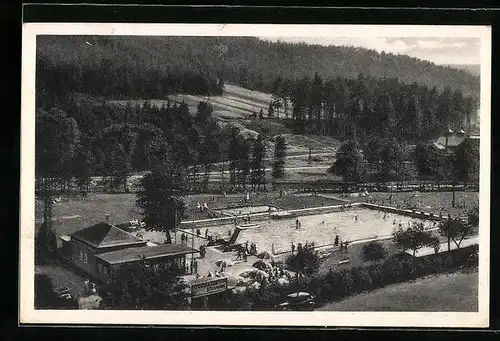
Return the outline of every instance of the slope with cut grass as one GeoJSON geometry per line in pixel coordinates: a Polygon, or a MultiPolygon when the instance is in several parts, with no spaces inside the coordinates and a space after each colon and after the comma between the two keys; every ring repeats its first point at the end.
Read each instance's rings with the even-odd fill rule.
{"type": "Polygon", "coordinates": [[[360,294],[341,301],[327,304],[316,310],[323,311],[410,311],[417,312],[421,311],[432,312],[471,312],[478,311],[478,271],[449,274],[445,274],[418,279],[414,281],[389,286],[369,292],[360,294]]]}
{"type": "MultiPolygon", "coordinates": [[[[202,101],[206,101],[210,102],[214,110],[213,114],[215,118],[232,119],[241,119],[247,117],[255,112],[258,113],[262,109],[267,114],[268,107],[271,100],[271,94],[257,91],[252,91],[235,85],[227,84],[226,83],[223,96],[209,96],[181,94],[167,96],[172,101],[179,104],[185,102],[188,106],[192,115],[196,115],[198,104],[202,101]]],[[[127,103],[143,105],[147,100],[141,99],[132,99],[130,100],[111,100],[107,102],[119,105],[126,105],[127,103]]],[[[161,107],[168,104],[168,99],[152,99],[148,102],[153,106],[161,107]]]]}

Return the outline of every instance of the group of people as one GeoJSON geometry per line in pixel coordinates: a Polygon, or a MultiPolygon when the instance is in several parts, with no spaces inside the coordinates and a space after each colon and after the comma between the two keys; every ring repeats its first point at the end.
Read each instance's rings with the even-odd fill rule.
{"type": "Polygon", "coordinates": [[[296,229],[298,229],[302,227],[302,225],[301,221],[298,220],[300,219],[296,219],[296,229]]]}
{"type": "Polygon", "coordinates": [[[306,240],[306,242],[303,246],[302,243],[298,243],[296,247],[292,241],[291,246],[291,250],[293,255],[295,253],[295,249],[297,249],[297,252],[300,252],[304,249],[310,249],[314,250],[315,246],[314,242],[308,243],[306,240]]]}
{"type": "Polygon", "coordinates": [[[280,278],[281,279],[286,279],[289,283],[292,279],[292,275],[281,267],[279,266],[274,266],[276,267],[269,268],[265,270],[264,270],[267,274],[268,275],[267,280],[264,276],[262,279],[263,282],[268,281],[270,282],[268,283],[279,283],[280,278]]]}
{"type": "Polygon", "coordinates": [[[188,242],[188,237],[187,233],[182,232],[180,237],[181,239],[181,243],[183,243],[183,244],[188,242]]]}
{"type": "Polygon", "coordinates": [[[280,189],[280,198],[281,198],[289,194],[289,191],[285,189],[280,189]]]}
{"type": "Polygon", "coordinates": [[[200,212],[204,212],[204,211],[208,210],[208,206],[206,202],[204,204],[200,204],[200,202],[197,202],[197,208],[200,212]]]}
{"type": "Polygon", "coordinates": [[[340,246],[339,251],[342,252],[342,251],[346,253],[347,253],[348,243],[349,245],[348,241],[341,241],[339,236],[337,235],[335,236],[334,245],[336,246],[340,246]]]}
{"type": "Polygon", "coordinates": [[[237,260],[241,260],[242,258],[246,263],[248,255],[257,255],[257,247],[255,243],[250,243],[250,246],[248,241],[246,241],[245,245],[240,246],[237,251],[237,260]]]}

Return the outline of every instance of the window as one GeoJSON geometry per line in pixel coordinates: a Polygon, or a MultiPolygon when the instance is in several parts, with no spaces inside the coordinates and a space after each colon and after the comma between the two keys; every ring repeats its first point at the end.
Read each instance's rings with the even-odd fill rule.
{"type": "Polygon", "coordinates": [[[79,253],[79,257],[81,262],[82,261],[83,263],[84,259],[84,254],[82,250],[80,248],[79,253]]]}
{"type": "Polygon", "coordinates": [[[82,259],[83,263],[88,264],[88,257],[87,253],[83,252],[83,258],[82,256],[83,260],[82,259]]]}
{"type": "Polygon", "coordinates": [[[107,275],[108,273],[108,268],[105,266],[103,266],[104,274],[107,275]]]}
{"type": "Polygon", "coordinates": [[[101,268],[103,268],[101,263],[98,263],[98,272],[99,274],[103,272],[103,269],[101,268]]]}

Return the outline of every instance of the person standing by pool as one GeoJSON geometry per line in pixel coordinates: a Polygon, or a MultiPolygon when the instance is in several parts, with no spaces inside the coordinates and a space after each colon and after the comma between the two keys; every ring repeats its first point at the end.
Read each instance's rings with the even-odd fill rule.
{"type": "Polygon", "coordinates": [[[295,249],[295,245],[292,240],[291,247],[291,251],[293,255],[294,253],[295,249]]]}
{"type": "Polygon", "coordinates": [[[358,215],[355,215],[355,221],[358,221],[358,215]]]}
{"type": "Polygon", "coordinates": [[[297,217],[296,222],[296,229],[300,228],[299,227],[299,221],[297,217]]]}
{"type": "Polygon", "coordinates": [[[335,237],[334,245],[337,246],[339,245],[339,237],[337,234],[335,237]]]}

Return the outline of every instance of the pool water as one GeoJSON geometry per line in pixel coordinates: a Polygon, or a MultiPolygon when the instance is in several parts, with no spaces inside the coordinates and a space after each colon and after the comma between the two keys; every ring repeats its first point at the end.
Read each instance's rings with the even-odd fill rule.
{"type": "MultiPolygon", "coordinates": [[[[260,228],[244,230],[240,232],[237,242],[243,242],[255,243],[259,252],[266,250],[271,251],[273,243],[275,253],[290,250],[292,241],[295,245],[299,243],[312,242],[317,246],[333,243],[337,234],[341,241],[347,241],[352,242],[358,240],[389,236],[400,225],[407,228],[411,222],[423,222],[426,228],[435,227],[432,221],[426,221],[393,213],[386,213],[376,210],[362,208],[346,211],[320,214],[303,216],[298,218],[301,223],[301,228],[296,228],[296,218],[273,220],[258,221],[260,228]]],[[[229,231],[234,232],[234,224],[200,228],[203,236],[207,229],[210,236],[229,239],[229,231]]]]}

